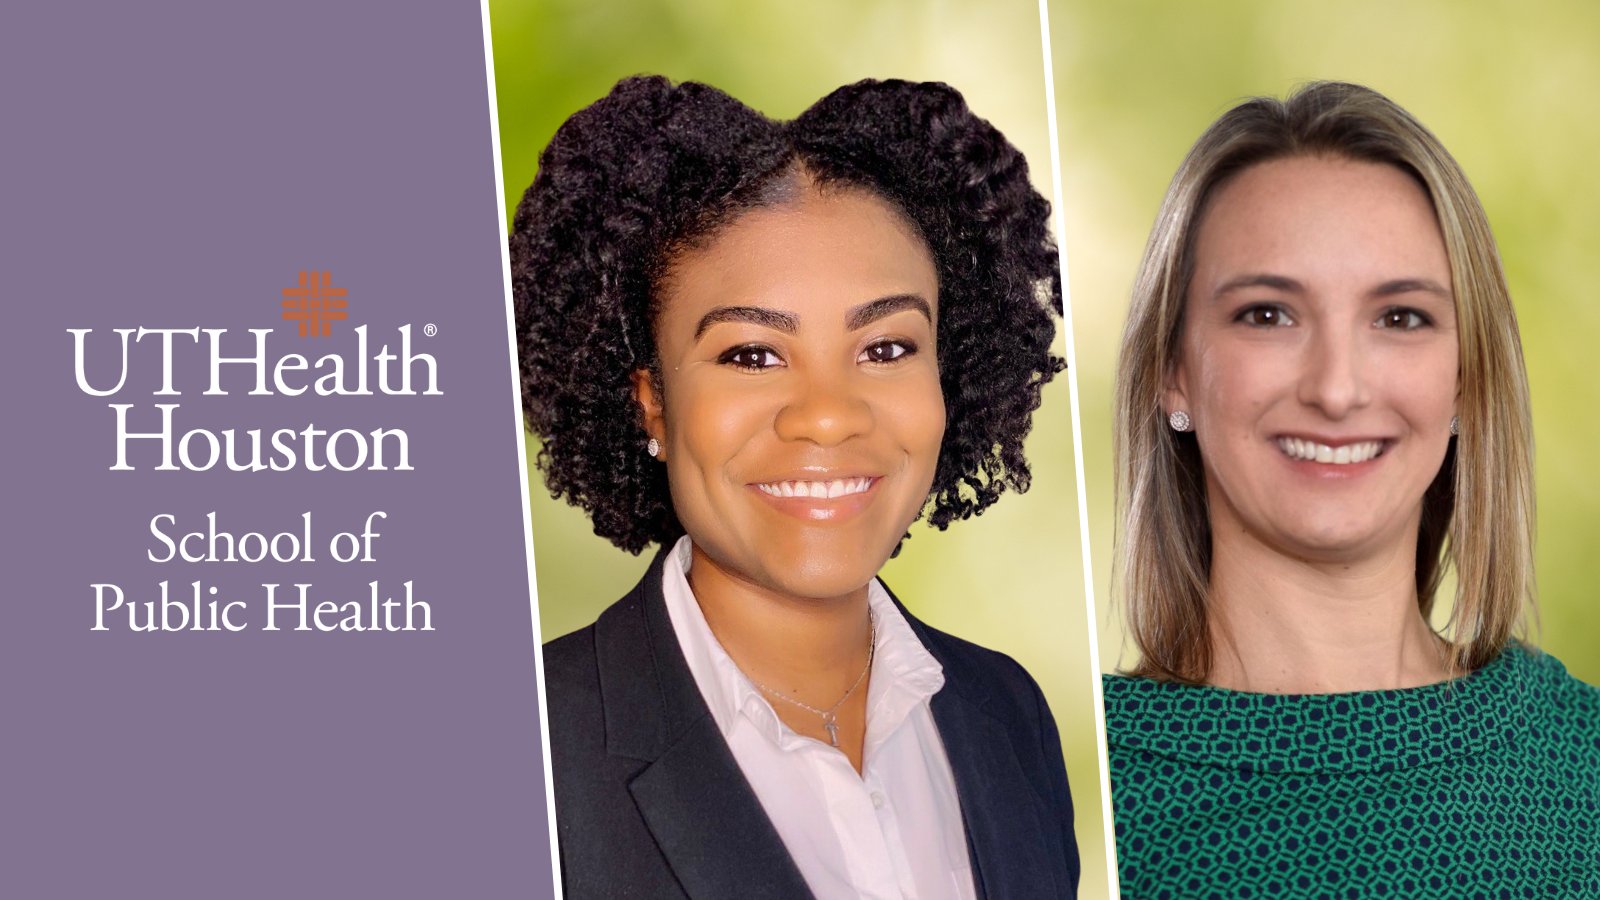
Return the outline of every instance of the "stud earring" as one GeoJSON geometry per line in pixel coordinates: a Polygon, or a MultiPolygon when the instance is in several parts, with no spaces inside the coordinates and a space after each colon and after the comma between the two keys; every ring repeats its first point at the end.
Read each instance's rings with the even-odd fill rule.
{"type": "Polygon", "coordinates": [[[1184,410],[1173,410],[1168,417],[1168,422],[1171,429],[1177,432],[1187,432],[1191,430],[1192,426],[1192,421],[1189,415],[1184,410]]]}
{"type": "Polygon", "coordinates": [[[659,442],[656,438],[652,437],[647,441],[646,448],[647,453],[653,458],[658,457],[661,448],[659,442]]]}
{"type": "Polygon", "coordinates": [[[1450,432],[1452,436],[1459,435],[1460,420],[1458,416],[1452,416],[1450,423],[1450,432]]]}

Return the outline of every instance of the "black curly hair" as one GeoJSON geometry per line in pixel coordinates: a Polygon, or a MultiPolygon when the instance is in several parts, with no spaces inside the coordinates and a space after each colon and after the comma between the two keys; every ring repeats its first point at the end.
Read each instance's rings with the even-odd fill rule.
{"type": "Polygon", "coordinates": [[[947,425],[925,515],[940,529],[987,509],[1007,487],[1024,492],[1032,479],[1022,446],[1043,387],[1065,364],[1048,350],[1063,303],[1055,249],[1048,227],[1049,204],[1031,187],[1024,158],[994,127],[971,112],[958,92],[944,84],[868,80],[837,89],[790,122],[774,121],[709,85],[643,75],[622,80],[610,94],[566,120],[540,158],[539,172],[516,210],[510,249],[526,425],[543,440],[537,461],[551,493],[588,511],[596,533],[631,553],[684,533],[671,507],[665,468],[642,451],[646,438],[631,379],[636,370],[660,374],[652,330],[659,288],[681,252],[704,244],[743,211],[780,202],[787,184],[801,171],[818,184],[865,189],[889,202],[918,228],[934,259],[939,284],[938,355],[947,425]]]}

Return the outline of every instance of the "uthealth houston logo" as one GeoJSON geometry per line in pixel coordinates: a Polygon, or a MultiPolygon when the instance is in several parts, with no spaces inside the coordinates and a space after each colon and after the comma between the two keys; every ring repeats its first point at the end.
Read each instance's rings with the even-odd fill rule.
{"type": "Polygon", "coordinates": [[[332,322],[346,320],[347,288],[332,286],[331,273],[324,271],[303,271],[299,272],[298,286],[282,290],[283,319],[298,322],[299,337],[325,337],[329,335],[332,322]]]}
{"type": "MultiPolygon", "coordinates": [[[[239,335],[226,328],[67,328],[72,340],[76,385],[83,394],[98,398],[121,398],[127,391],[130,370],[158,365],[159,386],[147,394],[153,399],[193,396],[203,370],[205,387],[198,396],[299,397],[441,396],[438,361],[430,353],[416,351],[413,325],[401,325],[373,351],[374,337],[365,323],[354,327],[354,346],[315,357],[274,346],[286,340],[330,338],[332,324],[348,320],[348,289],[334,286],[329,271],[300,271],[297,286],[282,290],[282,319],[297,322],[298,337],[279,338],[273,328],[252,328],[239,335]],[[108,368],[98,362],[109,355],[115,362],[108,368]]],[[[184,401],[108,404],[114,424],[114,459],[109,470],[203,471],[218,468],[239,472],[352,470],[413,471],[409,434],[401,427],[381,427],[363,431],[308,423],[300,427],[207,428],[203,425],[180,431],[176,423],[184,401]]],[[[421,328],[421,340],[432,338],[438,329],[430,323],[421,328]]]]}

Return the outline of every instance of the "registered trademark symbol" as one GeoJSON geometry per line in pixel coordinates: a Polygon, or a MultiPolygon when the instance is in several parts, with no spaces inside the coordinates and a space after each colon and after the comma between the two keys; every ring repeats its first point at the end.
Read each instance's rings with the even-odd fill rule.
{"type": "Polygon", "coordinates": [[[436,336],[438,329],[436,325],[432,323],[426,323],[423,328],[423,334],[428,337],[436,336]]]}

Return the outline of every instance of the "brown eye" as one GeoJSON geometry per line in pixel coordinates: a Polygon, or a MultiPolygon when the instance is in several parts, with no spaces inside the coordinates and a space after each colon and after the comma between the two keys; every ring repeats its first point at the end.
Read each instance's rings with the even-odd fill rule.
{"type": "Polygon", "coordinates": [[[1376,327],[1406,331],[1415,330],[1433,324],[1428,316],[1418,310],[1407,308],[1394,308],[1384,311],[1375,323],[1376,327]]]}
{"type": "Polygon", "coordinates": [[[918,352],[916,346],[909,341],[897,340],[887,340],[874,343],[865,348],[858,359],[859,362],[888,363],[918,352]]]}
{"type": "Polygon", "coordinates": [[[760,371],[782,365],[782,361],[772,349],[763,345],[744,345],[727,350],[718,359],[719,364],[732,366],[738,369],[749,371],[760,371]]]}
{"type": "Polygon", "coordinates": [[[1276,327],[1293,323],[1285,310],[1280,306],[1268,304],[1259,304],[1245,308],[1236,317],[1236,321],[1255,327],[1276,327]]]}

